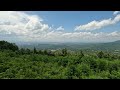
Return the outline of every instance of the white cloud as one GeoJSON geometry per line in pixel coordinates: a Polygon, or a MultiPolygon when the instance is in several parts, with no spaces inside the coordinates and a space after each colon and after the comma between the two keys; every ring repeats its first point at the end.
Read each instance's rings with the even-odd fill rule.
{"type": "Polygon", "coordinates": [[[118,14],[120,12],[118,11],[114,11],[113,14],[114,15],[118,14]]]}
{"type": "Polygon", "coordinates": [[[73,42],[79,41],[80,42],[99,42],[110,41],[119,40],[120,38],[120,32],[114,31],[116,32],[106,33],[101,32],[99,33],[85,32],[73,32],[69,33],[63,32],[56,32],[52,31],[52,32],[47,33],[44,39],[44,40],[49,41],[64,42],[70,41],[73,42]]]}
{"type": "Polygon", "coordinates": [[[75,27],[75,31],[86,30],[87,31],[91,30],[95,30],[100,29],[106,26],[107,26],[118,23],[120,20],[120,14],[118,15],[113,19],[109,18],[110,19],[106,19],[99,21],[94,21],[96,20],[89,22],[89,23],[84,25],[80,25],[75,27]]]}
{"type": "Polygon", "coordinates": [[[56,30],[60,31],[64,31],[64,28],[61,26],[56,29],[56,30]]]}
{"type": "MultiPolygon", "coordinates": [[[[24,12],[16,12],[8,11],[10,12],[4,11],[6,12],[2,11],[0,13],[0,40],[4,39],[4,40],[19,41],[30,41],[30,42],[34,41],[39,42],[44,41],[51,42],[49,41],[58,42],[65,42],[69,41],[73,42],[77,41],[82,42],[89,42],[104,41],[115,40],[120,39],[120,32],[118,32],[104,33],[100,32],[102,33],[83,32],[64,32],[64,28],[61,26],[56,29],[55,30],[53,26],[50,27],[48,24],[43,23],[43,21],[39,16],[35,15],[31,15],[27,14],[24,12]]],[[[120,15],[118,15],[112,20],[113,19],[108,19],[100,21],[93,21],[93,22],[88,24],[88,26],[81,27],[83,28],[87,28],[88,30],[94,27],[94,29],[101,28],[101,26],[108,25],[110,21],[112,25],[113,24],[116,23],[120,21],[120,15]]]]}
{"type": "MultiPolygon", "coordinates": [[[[48,31],[51,27],[48,26],[48,24],[43,24],[42,21],[43,21],[39,16],[35,15],[29,15],[23,12],[9,11],[0,11],[0,33],[3,33],[4,31],[4,34],[13,34],[18,36],[16,37],[20,37],[22,38],[26,37],[25,41],[26,40],[29,38],[34,37],[38,34],[40,35],[41,34],[45,32],[49,32],[48,31]]],[[[12,35],[11,38],[13,37],[12,35]]]]}

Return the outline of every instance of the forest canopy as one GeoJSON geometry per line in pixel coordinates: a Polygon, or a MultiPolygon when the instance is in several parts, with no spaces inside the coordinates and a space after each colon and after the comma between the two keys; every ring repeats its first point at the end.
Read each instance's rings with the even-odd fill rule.
{"type": "Polygon", "coordinates": [[[14,51],[18,50],[18,46],[14,43],[10,43],[6,41],[2,40],[4,41],[0,41],[0,50],[10,50],[14,51]]]}
{"type": "Polygon", "coordinates": [[[35,46],[33,49],[33,50],[22,48],[19,49],[19,48],[16,44],[7,42],[8,41],[0,41],[0,79],[120,79],[120,56],[107,52],[100,51],[93,53],[87,53],[83,50],[77,51],[72,51],[65,48],[64,49],[54,50],[47,50],[49,49],[41,50],[37,50],[35,46]]]}

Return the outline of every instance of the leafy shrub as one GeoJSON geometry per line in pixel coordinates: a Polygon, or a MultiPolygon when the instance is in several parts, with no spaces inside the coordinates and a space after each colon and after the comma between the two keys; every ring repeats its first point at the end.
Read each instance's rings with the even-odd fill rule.
{"type": "Polygon", "coordinates": [[[89,65],[87,64],[82,63],[82,64],[77,65],[76,69],[77,67],[77,70],[76,75],[80,78],[82,78],[82,76],[89,76],[92,72],[92,70],[91,70],[89,65]]]}

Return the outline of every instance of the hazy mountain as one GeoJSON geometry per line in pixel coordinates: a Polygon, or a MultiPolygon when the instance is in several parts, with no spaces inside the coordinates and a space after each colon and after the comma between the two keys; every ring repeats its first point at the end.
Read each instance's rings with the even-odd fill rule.
{"type": "Polygon", "coordinates": [[[19,45],[19,47],[33,49],[35,47],[38,49],[58,49],[65,48],[73,50],[89,49],[92,50],[120,50],[120,40],[117,40],[119,41],[104,43],[77,43],[79,42],[73,43],[69,43],[71,42],[65,43],[58,43],[54,42],[50,43],[26,43],[25,45],[25,43],[21,45],[19,45]]]}

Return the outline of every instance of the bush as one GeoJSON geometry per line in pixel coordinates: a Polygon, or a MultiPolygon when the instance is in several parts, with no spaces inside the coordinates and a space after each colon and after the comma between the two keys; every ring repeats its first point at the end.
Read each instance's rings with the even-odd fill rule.
{"type": "Polygon", "coordinates": [[[96,55],[100,58],[103,58],[104,57],[104,53],[101,51],[96,55]]]}
{"type": "Polygon", "coordinates": [[[75,76],[76,69],[74,65],[72,65],[68,67],[67,66],[67,70],[65,75],[67,76],[67,79],[73,79],[73,76],[75,76]]]}
{"type": "Polygon", "coordinates": [[[98,70],[102,71],[107,70],[108,67],[108,63],[106,62],[109,62],[103,59],[99,59],[101,60],[98,60],[98,70]]]}
{"type": "Polygon", "coordinates": [[[120,71],[116,71],[115,70],[111,71],[111,73],[108,77],[111,79],[120,79],[120,71]]]}
{"type": "Polygon", "coordinates": [[[61,65],[65,67],[66,65],[67,67],[68,61],[67,59],[61,59],[58,61],[58,65],[61,65]]]}
{"type": "Polygon", "coordinates": [[[120,68],[120,63],[116,61],[111,61],[110,63],[109,61],[108,68],[110,72],[110,73],[115,70],[116,71],[118,71],[120,68]]]}
{"type": "Polygon", "coordinates": [[[77,68],[76,70],[78,71],[76,73],[77,77],[82,78],[84,76],[90,77],[88,76],[91,75],[92,71],[90,68],[91,67],[87,64],[82,63],[82,64],[77,65],[76,69],[77,68]]]}

